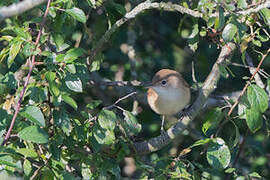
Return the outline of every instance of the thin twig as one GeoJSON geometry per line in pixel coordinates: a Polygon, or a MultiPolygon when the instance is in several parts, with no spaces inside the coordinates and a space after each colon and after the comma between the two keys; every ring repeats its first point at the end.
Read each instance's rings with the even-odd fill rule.
{"type": "Polygon", "coordinates": [[[120,98],[113,104],[105,108],[106,109],[112,109],[113,107],[117,107],[117,108],[121,109],[123,108],[118,108],[120,107],[116,105],[121,101],[126,99],[129,98],[129,97],[134,95],[138,93],[136,92],[132,92],[120,98]]]}
{"type": "Polygon", "coordinates": [[[270,51],[270,47],[267,52],[265,52],[267,53],[263,55],[262,58],[259,63],[255,71],[252,75],[249,80],[246,84],[242,91],[241,91],[240,95],[237,99],[233,105],[230,109],[227,115],[230,116],[232,113],[234,109],[238,104],[240,99],[244,94],[250,83],[254,78],[257,72],[259,71],[260,67],[262,64],[264,60],[267,56],[270,51]]]}
{"type": "MultiPolygon", "coordinates": [[[[25,81],[23,89],[20,94],[18,103],[17,104],[15,110],[15,112],[12,119],[9,129],[2,143],[3,146],[7,141],[10,136],[12,130],[17,116],[21,106],[26,89],[28,85],[29,81],[33,68],[35,64],[35,59],[36,55],[33,55],[32,58],[31,63],[29,63],[29,71],[25,81]]],[[[51,0],[48,0],[47,7],[43,17],[43,20],[41,24],[40,28],[35,44],[35,51],[37,48],[39,43],[43,28],[45,24],[46,19],[49,9],[51,0]]]]}

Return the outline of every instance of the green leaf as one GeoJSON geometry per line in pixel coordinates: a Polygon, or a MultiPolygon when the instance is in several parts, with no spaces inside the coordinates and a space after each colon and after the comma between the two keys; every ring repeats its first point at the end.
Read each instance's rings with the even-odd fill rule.
{"type": "Polygon", "coordinates": [[[15,58],[19,52],[22,44],[22,41],[21,40],[17,40],[15,41],[11,44],[11,46],[9,52],[9,56],[7,62],[8,60],[8,68],[10,68],[13,63],[15,58]]]}
{"type": "Polygon", "coordinates": [[[260,14],[262,17],[265,23],[269,26],[270,26],[270,9],[266,8],[263,8],[265,9],[260,10],[260,14]]]}
{"type": "Polygon", "coordinates": [[[142,127],[141,128],[141,124],[139,124],[136,118],[132,113],[128,111],[124,111],[123,113],[125,117],[124,120],[125,121],[121,121],[121,125],[122,125],[124,129],[127,134],[127,135],[131,136],[136,135],[140,132],[142,127]]]}
{"type": "Polygon", "coordinates": [[[254,133],[261,128],[262,124],[262,117],[261,113],[256,109],[252,108],[250,109],[246,109],[246,121],[248,126],[250,130],[254,133]]]}
{"type": "Polygon", "coordinates": [[[209,144],[207,151],[207,160],[208,162],[213,168],[218,169],[224,169],[228,166],[230,162],[231,156],[228,146],[225,143],[223,139],[219,138],[214,138],[216,139],[213,139],[212,143],[209,144]]]}
{"type": "Polygon", "coordinates": [[[69,52],[68,50],[63,60],[67,63],[70,63],[77,59],[78,57],[83,55],[84,54],[84,50],[80,48],[72,48],[74,49],[70,49],[69,52]]]}
{"type": "Polygon", "coordinates": [[[85,14],[81,9],[74,7],[72,9],[68,9],[65,11],[75,19],[79,21],[79,22],[86,23],[86,18],[85,14]]]}
{"type": "Polygon", "coordinates": [[[206,138],[206,139],[199,140],[194,143],[194,144],[189,147],[190,148],[191,148],[202,145],[206,144],[212,141],[211,140],[210,138],[206,138]]]}
{"type": "Polygon", "coordinates": [[[252,177],[255,178],[260,178],[258,179],[263,178],[256,172],[251,172],[253,173],[249,173],[248,176],[252,178],[252,177]]]}
{"type": "Polygon", "coordinates": [[[265,112],[268,108],[268,96],[264,89],[263,89],[258,86],[254,84],[253,84],[249,86],[247,92],[247,97],[252,109],[253,109],[262,113],[265,112]]]}
{"type": "Polygon", "coordinates": [[[47,81],[51,82],[49,81],[54,81],[56,77],[56,73],[54,72],[46,72],[45,77],[47,80],[47,81]]]}
{"type": "Polygon", "coordinates": [[[76,110],[77,110],[77,106],[78,108],[76,101],[72,98],[65,94],[66,95],[62,95],[62,97],[64,101],[65,102],[71,106],[76,110]]]}
{"type": "Polygon", "coordinates": [[[238,143],[240,139],[240,134],[239,129],[235,123],[235,122],[231,120],[230,123],[231,121],[235,128],[235,136],[233,144],[233,148],[234,146],[235,148],[238,143]]]}
{"type": "Polygon", "coordinates": [[[248,4],[247,4],[246,0],[238,0],[237,5],[238,8],[241,9],[247,8],[248,4]]]}
{"type": "Polygon", "coordinates": [[[224,11],[222,7],[220,7],[218,8],[219,14],[220,15],[216,17],[215,24],[215,29],[221,30],[219,29],[222,29],[224,27],[225,21],[224,11]]]}
{"type": "Polygon", "coordinates": [[[227,70],[225,65],[219,64],[218,65],[219,71],[222,77],[226,78],[226,80],[229,76],[229,74],[227,70]]]}
{"type": "Polygon", "coordinates": [[[222,33],[222,37],[224,40],[224,41],[228,42],[232,40],[237,32],[237,26],[231,23],[230,23],[226,25],[222,33]]]}
{"type": "Polygon", "coordinates": [[[34,106],[27,106],[27,107],[23,109],[20,113],[20,115],[26,118],[36,124],[40,126],[45,126],[45,120],[43,114],[39,108],[34,106]]]}
{"type": "Polygon", "coordinates": [[[68,71],[69,72],[72,74],[75,74],[76,72],[76,68],[74,64],[68,64],[67,63],[66,68],[68,71]]]}
{"type": "Polygon", "coordinates": [[[253,44],[259,47],[263,46],[262,45],[260,41],[258,40],[253,39],[252,42],[253,44]]]}
{"type": "Polygon", "coordinates": [[[16,152],[21,154],[25,157],[36,158],[38,157],[38,155],[35,151],[34,149],[24,148],[18,148],[20,149],[16,149],[16,152]]]}
{"type": "Polygon", "coordinates": [[[25,159],[23,165],[23,172],[25,176],[29,176],[32,171],[32,165],[30,164],[32,164],[29,160],[25,159]]]}
{"type": "Polygon", "coordinates": [[[53,112],[53,116],[54,120],[56,126],[60,127],[67,136],[69,136],[72,130],[72,125],[70,121],[70,118],[69,118],[67,113],[64,111],[63,110],[59,111],[54,110],[53,112]]]}
{"type": "Polygon", "coordinates": [[[94,109],[99,106],[102,102],[101,100],[92,100],[94,101],[90,101],[92,102],[86,105],[88,106],[85,106],[91,110],[94,109]]]}
{"type": "Polygon", "coordinates": [[[219,122],[223,119],[224,115],[221,110],[220,108],[216,108],[210,111],[210,112],[206,114],[205,121],[202,127],[202,130],[205,135],[206,135],[208,130],[211,129],[209,130],[216,128],[219,124],[219,122]]]}
{"type": "Polygon", "coordinates": [[[234,168],[229,168],[225,170],[225,173],[231,173],[236,171],[236,169],[234,168]]]}
{"type": "Polygon", "coordinates": [[[40,128],[41,127],[35,126],[31,126],[27,127],[22,130],[18,133],[18,137],[22,139],[23,140],[30,141],[36,143],[43,144],[48,143],[48,138],[49,138],[48,134],[45,130],[40,128]]]}
{"type": "Polygon", "coordinates": [[[112,111],[107,110],[103,110],[99,113],[98,118],[98,120],[99,124],[102,128],[110,130],[114,130],[116,123],[117,118],[114,112],[112,111]]]}
{"type": "Polygon", "coordinates": [[[95,125],[93,128],[93,134],[96,140],[99,144],[104,144],[109,145],[113,143],[114,143],[115,139],[115,135],[113,131],[111,130],[105,129],[99,126],[100,125],[95,125]]]}
{"type": "Polygon", "coordinates": [[[12,156],[3,154],[0,154],[0,163],[1,165],[5,165],[11,167],[19,169],[22,169],[15,163],[14,162],[14,158],[13,160],[12,156]]]}
{"type": "Polygon", "coordinates": [[[82,92],[82,83],[80,79],[78,79],[80,78],[73,75],[69,74],[68,74],[65,79],[65,83],[67,87],[71,90],[75,92],[82,92]]]}

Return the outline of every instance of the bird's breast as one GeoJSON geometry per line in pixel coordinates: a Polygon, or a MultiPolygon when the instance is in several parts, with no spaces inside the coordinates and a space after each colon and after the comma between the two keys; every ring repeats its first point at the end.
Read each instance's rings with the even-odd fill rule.
{"type": "Polygon", "coordinates": [[[188,89],[188,91],[175,89],[162,89],[164,88],[154,89],[151,88],[148,90],[147,99],[150,106],[156,113],[166,115],[172,115],[177,113],[183,109],[189,102],[190,98],[190,93],[188,89]]]}

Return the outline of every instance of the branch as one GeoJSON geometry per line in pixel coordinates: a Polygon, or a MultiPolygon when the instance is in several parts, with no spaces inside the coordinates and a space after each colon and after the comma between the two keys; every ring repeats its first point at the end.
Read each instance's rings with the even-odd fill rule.
{"type": "MultiPolygon", "coordinates": [[[[35,59],[36,55],[33,55],[32,58],[31,62],[29,64],[29,71],[25,81],[23,89],[20,94],[18,103],[17,104],[15,110],[15,112],[12,119],[10,126],[6,135],[2,143],[3,146],[6,143],[10,136],[12,130],[15,123],[16,118],[19,112],[24,95],[29,82],[30,77],[32,72],[32,70],[35,65],[35,59]]],[[[45,24],[45,22],[49,9],[51,0],[48,0],[47,7],[43,17],[43,20],[41,24],[39,32],[37,38],[35,42],[35,51],[37,48],[39,43],[43,28],[45,24]]]]}
{"type": "Polygon", "coordinates": [[[141,142],[134,142],[135,153],[140,154],[145,154],[156,151],[160,149],[168,144],[183,131],[188,124],[195,118],[203,107],[209,95],[216,89],[218,81],[220,77],[220,72],[218,66],[220,64],[224,63],[226,59],[228,59],[232,52],[235,48],[235,44],[231,43],[226,44],[228,45],[223,46],[218,58],[211,71],[204,83],[202,87],[199,91],[199,94],[196,100],[193,104],[188,110],[187,112],[179,122],[169,129],[163,134],[157,137],[149,139],[149,140],[141,142]]]}
{"type": "Polygon", "coordinates": [[[259,5],[255,8],[252,8],[252,7],[246,10],[244,10],[236,12],[236,14],[242,15],[246,15],[257,12],[265,8],[269,8],[270,6],[270,1],[268,0],[266,2],[259,5]]]}
{"type": "Polygon", "coordinates": [[[7,6],[0,8],[0,22],[6,18],[18,15],[23,13],[28,10],[32,9],[32,8],[41,4],[45,2],[47,0],[24,0],[24,1],[14,4],[11,5],[7,7],[7,6]]]}
{"type": "MultiPolygon", "coordinates": [[[[193,17],[198,18],[202,18],[204,14],[198,11],[183,7],[183,6],[169,2],[164,2],[156,3],[158,2],[151,3],[151,1],[147,0],[145,2],[141,3],[134,8],[129,12],[125,14],[126,15],[114,23],[111,28],[109,28],[97,43],[91,50],[91,54],[89,56],[87,60],[87,64],[90,65],[96,55],[103,50],[104,46],[109,40],[111,36],[117,29],[128,21],[134,18],[141,13],[146,10],[153,9],[164,10],[162,11],[178,12],[182,14],[187,14],[193,17]]],[[[248,15],[248,14],[260,11],[261,9],[270,7],[270,1],[268,1],[264,3],[259,5],[255,8],[252,8],[245,10],[233,12],[236,14],[243,15],[248,15]]],[[[218,16],[218,13],[214,13],[211,17],[215,17],[218,16]]],[[[232,13],[224,13],[226,17],[232,13]]]]}
{"type": "Polygon", "coordinates": [[[152,9],[157,9],[167,11],[174,11],[179,12],[183,14],[188,14],[194,17],[198,17],[200,18],[202,17],[202,13],[184,7],[176,4],[160,2],[162,3],[160,3],[154,2],[156,3],[150,3],[152,2],[148,0],[142,3],[141,3],[129,12],[125,14],[126,15],[114,23],[111,28],[107,30],[100,40],[97,43],[90,51],[91,53],[88,60],[88,64],[89,66],[91,63],[89,60],[92,61],[95,56],[101,51],[102,51],[104,44],[108,42],[112,34],[121,26],[128,21],[134,18],[145,10],[152,9]]]}
{"type": "Polygon", "coordinates": [[[230,116],[232,113],[234,109],[238,104],[240,99],[244,94],[249,85],[254,78],[257,73],[260,69],[260,67],[262,64],[264,60],[267,56],[270,51],[270,48],[269,48],[266,53],[266,54],[263,55],[255,71],[250,78],[248,82],[247,82],[240,95],[237,99],[233,105],[230,109],[227,115],[230,116]]]}
{"type": "Polygon", "coordinates": [[[254,78],[256,83],[259,87],[264,88],[265,86],[260,77],[258,73],[256,73],[254,72],[256,71],[256,68],[254,68],[253,61],[252,59],[246,51],[245,56],[246,60],[248,65],[250,66],[249,70],[251,74],[254,74],[255,73],[255,75],[254,78]]]}

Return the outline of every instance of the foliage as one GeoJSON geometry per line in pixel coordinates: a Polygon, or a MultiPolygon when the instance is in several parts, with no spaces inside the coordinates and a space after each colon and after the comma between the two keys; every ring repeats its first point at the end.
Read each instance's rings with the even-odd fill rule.
{"type": "MultiPolygon", "coordinates": [[[[213,179],[270,178],[269,164],[266,157],[270,144],[268,140],[270,129],[269,120],[269,74],[261,68],[258,73],[266,87],[259,86],[251,77],[247,67],[251,66],[246,57],[250,56],[256,66],[263,59],[262,67],[266,69],[270,66],[267,51],[270,46],[270,9],[266,8],[250,13],[244,13],[258,6],[262,1],[233,0],[222,1],[218,0],[174,1],[175,4],[202,14],[202,19],[184,13],[166,12],[161,9],[142,11],[125,25],[119,27],[112,35],[103,36],[107,30],[112,28],[114,23],[140,3],[136,1],[57,0],[50,3],[49,11],[39,43],[35,45],[46,8],[46,2],[22,14],[8,18],[0,23],[0,142],[3,143],[19,100],[25,82],[29,80],[20,110],[12,130],[12,135],[0,149],[1,172],[25,178],[50,179],[119,179],[126,177],[141,179],[153,178],[158,179],[176,178],[185,179],[213,179]],[[227,114],[236,98],[226,99],[225,103],[203,111],[192,123],[192,129],[186,130],[170,144],[159,151],[143,156],[134,153],[134,142],[147,140],[160,134],[160,118],[151,111],[143,97],[145,90],[139,87],[127,86],[108,86],[105,82],[126,80],[130,82],[136,80],[143,82],[150,81],[154,73],[161,68],[171,68],[181,72],[192,88],[202,83],[210,71],[213,63],[218,57],[219,49],[229,42],[235,42],[239,48],[232,58],[232,63],[218,64],[222,77],[214,94],[223,94],[241,90],[248,83],[247,91],[242,96],[237,107],[229,117],[227,114]],[[91,54],[102,37],[110,42],[91,59],[91,54]],[[140,94],[134,98],[127,98],[114,105],[115,100],[135,90],[140,94]],[[195,72],[198,83],[192,82],[191,73],[191,61],[195,61],[195,72]],[[33,55],[37,58],[29,79],[27,77],[33,55]]],[[[0,7],[10,5],[19,1],[11,0],[1,0],[0,7]]],[[[197,93],[193,93],[194,100],[197,93]]]]}

